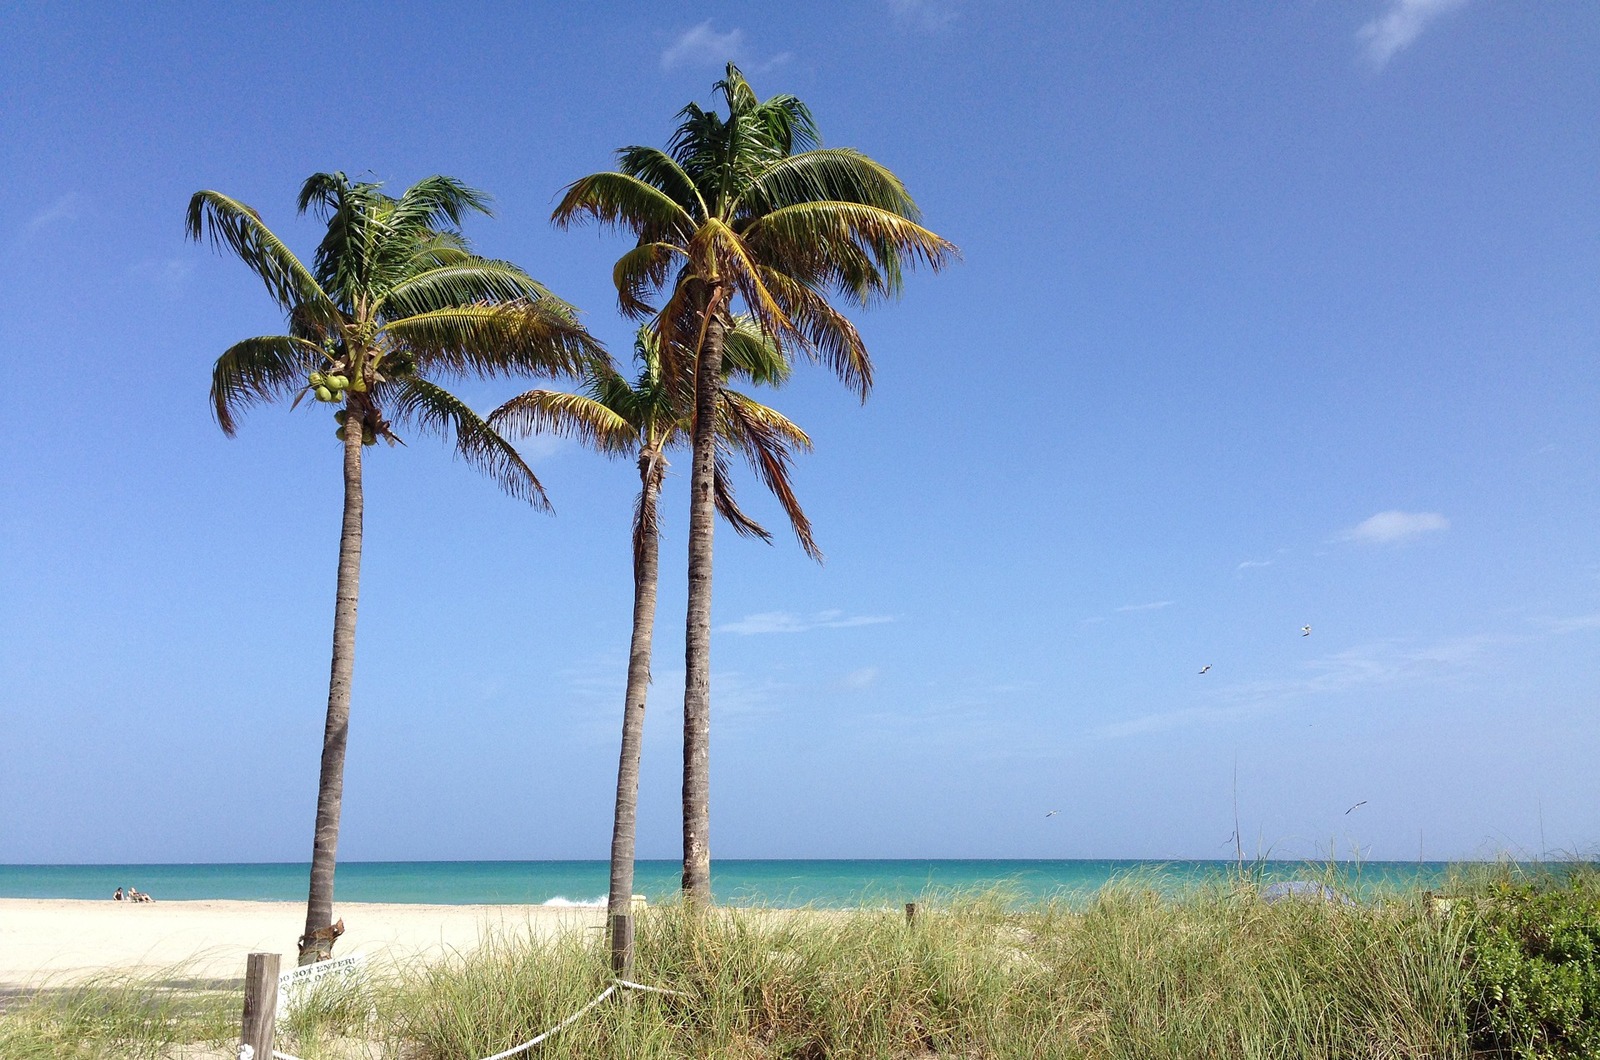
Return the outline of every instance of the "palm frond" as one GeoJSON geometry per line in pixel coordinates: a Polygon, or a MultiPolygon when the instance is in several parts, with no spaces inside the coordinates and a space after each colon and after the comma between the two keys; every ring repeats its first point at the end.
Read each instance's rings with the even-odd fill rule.
{"type": "Polygon", "coordinates": [[[589,396],[558,391],[530,390],[509,399],[486,417],[488,425],[497,431],[521,436],[550,435],[574,439],[592,449],[613,456],[632,452],[638,444],[639,436],[636,426],[613,409],[589,396]]]}
{"type": "Polygon", "coordinates": [[[623,148],[617,152],[619,168],[623,174],[637,178],[658,189],[691,215],[703,217],[709,215],[709,209],[693,179],[669,154],[653,147],[635,145],[623,148]]]}
{"type": "Polygon", "coordinates": [[[485,192],[470,187],[458,179],[442,175],[434,175],[417,182],[407,189],[395,203],[389,223],[393,228],[403,231],[436,230],[448,225],[459,229],[467,212],[491,215],[492,197],[485,192]]]}
{"type": "Polygon", "coordinates": [[[805,355],[824,364],[865,401],[873,382],[873,368],[864,342],[852,322],[829,303],[825,297],[805,284],[772,269],[764,269],[762,275],[767,288],[784,307],[793,324],[792,335],[800,340],[796,344],[805,355]]]}
{"type": "Polygon", "coordinates": [[[772,336],[788,330],[789,321],[781,305],[775,300],[762,282],[760,269],[737,234],[720,220],[713,218],[702,225],[690,247],[691,257],[702,261],[705,255],[713,255],[725,280],[733,284],[762,329],[772,336]]]}
{"type": "Polygon", "coordinates": [[[330,298],[311,273],[273,232],[266,226],[253,208],[215,191],[203,190],[192,195],[187,212],[186,227],[188,236],[197,241],[207,237],[216,247],[227,246],[262,280],[272,298],[286,311],[296,313],[329,327],[337,325],[339,315],[330,298]]]}
{"type": "Polygon", "coordinates": [[[881,271],[876,293],[888,295],[898,294],[900,271],[905,265],[923,264],[937,272],[959,253],[955,245],[911,220],[879,207],[847,202],[824,201],[802,203],[777,209],[751,222],[741,233],[763,260],[775,264],[792,258],[804,262],[866,251],[881,271]]]}
{"type": "Polygon", "coordinates": [[[714,476],[714,502],[717,511],[740,536],[753,537],[771,544],[771,533],[744,512],[737,503],[724,458],[720,454],[716,459],[716,468],[714,476]]]}
{"type": "Polygon", "coordinates": [[[619,308],[624,315],[633,319],[644,319],[655,311],[643,298],[647,292],[664,286],[671,273],[674,262],[680,258],[686,258],[685,250],[673,244],[664,242],[650,242],[642,244],[619,258],[614,267],[613,278],[618,295],[619,308]]]}
{"type": "Polygon", "coordinates": [[[737,314],[727,327],[724,336],[723,370],[725,377],[736,377],[746,379],[758,385],[780,386],[789,378],[792,366],[779,345],[763,331],[752,317],[746,314],[737,314]]]}
{"type": "Polygon", "coordinates": [[[397,422],[408,424],[425,433],[432,433],[453,441],[457,452],[467,463],[486,474],[511,496],[544,511],[552,510],[545,492],[534,473],[513,446],[463,402],[440,386],[423,379],[405,378],[391,383],[386,389],[389,395],[388,410],[397,422]]]}
{"type": "Polygon", "coordinates": [[[219,426],[228,437],[235,436],[237,428],[236,416],[246,408],[289,396],[305,388],[308,372],[321,363],[323,352],[321,346],[293,336],[264,336],[244,340],[227,349],[215,362],[210,395],[214,414],[219,426]]]}
{"type": "Polygon", "coordinates": [[[519,299],[544,300],[552,297],[548,289],[510,262],[469,257],[464,260],[429,268],[413,275],[390,288],[383,300],[383,316],[390,318],[401,318],[446,308],[481,303],[494,303],[514,301],[519,299]]]}
{"type": "Polygon", "coordinates": [[[609,360],[602,346],[560,309],[541,300],[443,308],[390,322],[384,330],[392,344],[415,355],[418,372],[457,376],[476,374],[491,377],[537,374],[578,374],[590,360],[609,360]]]}
{"type": "Polygon", "coordinates": [[[644,241],[685,241],[695,228],[694,221],[685,208],[664,192],[639,178],[616,172],[602,172],[583,177],[568,186],[552,214],[552,223],[564,228],[587,218],[607,227],[626,229],[635,233],[644,241]]]}
{"type": "Polygon", "coordinates": [[[795,424],[780,413],[733,391],[723,390],[721,407],[726,429],[720,432],[728,443],[737,447],[765,486],[780,503],[804,552],[820,563],[824,557],[814,540],[811,524],[793,491],[790,481],[790,468],[795,450],[810,451],[810,438],[795,424]]]}
{"type": "Polygon", "coordinates": [[[785,206],[812,202],[835,201],[871,205],[913,221],[920,220],[920,212],[905,186],[892,171],[859,151],[847,148],[809,150],[780,159],[764,169],[741,195],[736,207],[756,218],[785,206]]]}

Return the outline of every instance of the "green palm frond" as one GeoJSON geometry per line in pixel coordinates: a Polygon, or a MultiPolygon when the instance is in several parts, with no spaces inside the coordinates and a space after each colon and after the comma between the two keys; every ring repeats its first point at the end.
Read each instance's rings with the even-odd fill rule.
{"type": "Polygon", "coordinates": [[[708,216],[710,211],[694,181],[670,155],[656,148],[645,146],[629,146],[617,151],[619,170],[625,175],[637,178],[662,192],[689,214],[700,217],[708,216]]]}
{"type": "Polygon", "coordinates": [[[734,391],[723,390],[721,409],[723,422],[719,431],[726,443],[737,448],[766,487],[780,503],[804,552],[819,563],[824,558],[814,539],[811,524],[792,489],[790,471],[794,452],[811,450],[811,440],[798,426],[779,413],[734,391]]]}
{"type": "Polygon", "coordinates": [[[435,174],[418,182],[407,189],[396,202],[389,223],[398,230],[437,230],[447,226],[459,228],[468,212],[491,215],[491,196],[454,178],[435,174]]]}
{"type": "Polygon", "coordinates": [[[613,278],[618,294],[619,307],[625,316],[634,319],[643,319],[653,314],[654,310],[644,299],[647,291],[663,287],[671,274],[674,265],[686,263],[689,258],[682,248],[666,242],[647,242],[623,255],[614,265],[613,278]]]}
{"type": "Polygon", "coordinates": [[[783,350],[764,332],[749,314],[737,314],[728,325],[724,335],[723,369],[725,378],[742,378],[758,385],[780,386],[788,380],[792,367],[783,350]]]}
{"type": "Polygon", "coordinates": [[[474,374],[490,377],[547,373],[578,373],[588,361],[607,357],[602,347],[558,305],[548,305],[542,300],[443,308],[390,322],[385,330],[391,343],[415,355],[418,372],[459,376],[474,374]]]}
{"type": "Polygon", "coordinates": [[[407,378],[395,382],[384,388],[389,396],[388,410],[397,422],[409,425],[425,433],[432,433],[453,441],[458,454],[468,463],[489,476],[508,494],[543,511],[550,511],[551,507],[542,485],[514,447],[461,400],[438,385],[423,379],[407,378]]]}
{"type": "Polygon", "coordinates": [[[784,206],[815,202],[834,201],[872,205],[913,221],[920,220],[919,210],[902,182],[892,171],[859,151],[847,147],[815,150],[782,158],[765,169],[740,196],[735,205],[736,211],[758,217],[784,206]]]}
{"type": "Polygon", "coordinates": [[[664,192],[639,178],[616,172],[603,172],[586,176],[568,186],[552,214],[551,221],[562,228],[587,218],[607,227],[622,228],[638,233],[643,241],[682,241],[694,231],[695,222],[685,208],[664,192]]]}
{"type": "Polygon", "coordinates": [[[953,244],[918,224],[894,212],[874,206],[847,202],[826,201],[801,203],[780,208],[755,219],[741,233],[768,260],[780,262],[792,257],[804,261],[820,256],[863,251],[871,255],[884,277],[878,286],[882,295],[898,294],[900,269],[906,264],[923,264],[937,272],[958,253],[953,244]]]}
{"type": "Polygon", "coordinates": [[[218,192],[206,190],[191,196],[186,219],[186,232],[191,239],[209,238],[215,247],[227,246],[262,280],[271,296],[281,308],[328,327],[336,325],[339,315],[332,302],[312,274],[264,223],[254,209],[218,192]]]}
{"type": "Polygon", "coordinates": [[[486,421],[494,430],[524,436],[545,434],[574,439],[597,451],[614,456],[633,452],[639,443],[639,433],[634,423],[611,408],[589,396],[558,391],[530,390],[512,398],[490,413],[486,421]]]}
{"type": "Polygon", "coordinates": [[[323,351],[317,344],[292,336],[264,336],[244,340],[227,349],[215,362],[210,394],[215,418],[225,434],[232,437],[237,431],[236,415],[251,406],[285,398],[305,388],[308,372],[321,363],[323,351]]]}
{"type": "Polygon", "coordinates": [[[771,534],[760,524],[743,512],[737,503],[725,458],[719,454],[716,459],[716,468],[714,476],[714,500],[717,513],[741,536],[756,538],[767,543],[771,543],[771,534]]]}
{"type": "Polygon", "coordinates": [[[772,269],[764,269],[762,275],[766,287],[785,308],[793,324],[791,335],[799,340],[795,345],[808,356],[823,363],[864,401],[871,389],[873,378],[872,364],[863,340],[852,322],[830,304],[826,298],[803,283],[772,269]]]}
{"type": "Polygon", "coordinates": [[[468,257],[464,260],[429,268],[401,281],[389,289],[382,302],[384,316],[391,319],[407,317],[446,308],[479,303],[509,302],[518,300],[543,301],[552,298],[548,289],[510,262],[468,257]]]}
{"type": "Polygon", "coordinates": [[[700,261],[706,256],[714,256],[724,281],[733,285],[763,330],[769,334],[777,335],[788,329],[789,321],[782,307],[772,296],[762,281],[759,267],[738,235],[722,221],[712,218],[702,225],[690,247],[690,255],[700,261]]]}

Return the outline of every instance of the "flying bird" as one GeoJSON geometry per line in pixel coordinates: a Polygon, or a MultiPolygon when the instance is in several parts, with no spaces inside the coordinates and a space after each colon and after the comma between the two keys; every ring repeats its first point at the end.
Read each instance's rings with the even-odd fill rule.
{"type": "Polygon", "coordinates": [[[1308,625],[1301,626],[1301,633],[1303,637],[1308,637],[1311,633],[1312,626],[1308,625]]]}
{"type": "Polygon", "coordinates": [[[1057,815],[1059,812],[1059,810],[1051,810],[1046,813],[1045,816],[1047,818],[1057,815]]]}
{"type": "Polygon", "coordinates": [[[1367,800],[1363,800],[1355,804],[1345,811],[1345,815],[1349,815],[1354,810],[1362,806],[1367,804],[1367,800]]]}
{"type": "Polygon", "coordinates": [[[1206,664],[1198,673],[1202,675],[1206,673],[1212,668],[1210,664],[1206,664]]]}

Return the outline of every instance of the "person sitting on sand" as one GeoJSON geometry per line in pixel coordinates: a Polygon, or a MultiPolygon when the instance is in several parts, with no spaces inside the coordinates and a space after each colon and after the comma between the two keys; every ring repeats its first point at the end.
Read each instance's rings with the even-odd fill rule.
{"type": "Polygon", "coordinates": [[[119,902],[124,900],[124,894],[122,888],[118,887],[114,893],[113,900],[119,902]]]}

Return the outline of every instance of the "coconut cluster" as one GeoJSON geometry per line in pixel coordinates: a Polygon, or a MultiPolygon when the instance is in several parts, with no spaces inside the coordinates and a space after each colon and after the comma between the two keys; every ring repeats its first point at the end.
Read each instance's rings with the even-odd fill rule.
{"type": "Polygon", "coordinates": [[[350,387],[350,381],[347,376],[340,374],[326,374],[319,372],[311,372],[308,377],[308,385],[318,400],[325,402],[336,402],[344,400],[344,391],[350,387]]]}

